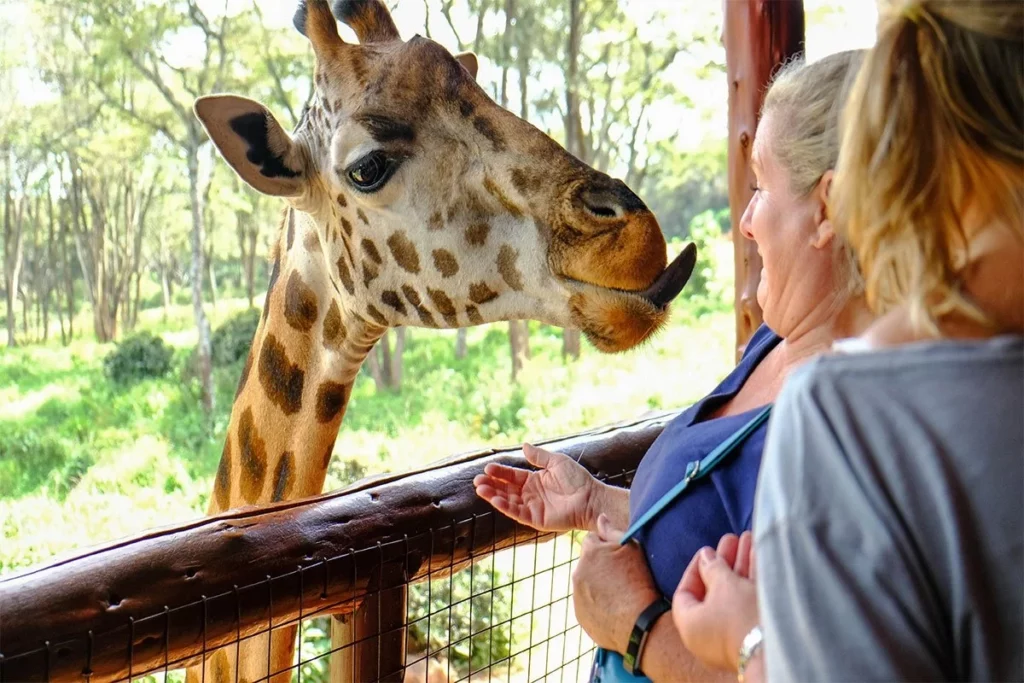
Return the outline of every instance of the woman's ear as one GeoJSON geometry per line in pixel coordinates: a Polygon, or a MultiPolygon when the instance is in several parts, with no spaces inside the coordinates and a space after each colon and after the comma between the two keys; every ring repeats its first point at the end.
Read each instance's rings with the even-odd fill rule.
{"type": "Polygon", "coordinates": [[[835,232],[829,211],[828,197],[834,174],[834,170],[830,169],[825,172],[812,193],[816,204],[815,215],[815,235],[813,243],[814,248],[822,249],[829,245],[835,237],[835,232]]]}

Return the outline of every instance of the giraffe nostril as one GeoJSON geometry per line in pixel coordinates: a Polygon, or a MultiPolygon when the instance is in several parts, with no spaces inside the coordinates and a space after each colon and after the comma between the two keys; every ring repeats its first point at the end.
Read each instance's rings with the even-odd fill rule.
{"type": "Polygon", "coordinates": [[[580,195],[580,201],[584,210],[596,218],[601,219],[620,219],[625,214],[622,205],[614,194],[604,191],[585,190],[580,195]]]}

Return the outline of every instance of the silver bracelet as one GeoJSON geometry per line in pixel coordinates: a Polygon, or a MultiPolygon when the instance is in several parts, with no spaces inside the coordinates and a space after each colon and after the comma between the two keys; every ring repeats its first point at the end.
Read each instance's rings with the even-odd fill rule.
{"type": "Polygon", "coordinates": [[[754,656],[761,648],[763,644],[763,635],[760,625],[755,625],[744,638],[739,649],[739,655],[737,673],[737,679],[738,683],[744,683],[746,669],[754,656]]]}

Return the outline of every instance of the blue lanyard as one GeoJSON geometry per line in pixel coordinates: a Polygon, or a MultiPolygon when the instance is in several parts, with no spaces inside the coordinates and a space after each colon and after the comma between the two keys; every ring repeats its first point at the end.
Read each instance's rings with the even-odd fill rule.
{"type": "Polygon", "coordinates": [[[702,459],[688,464],[683,480],[678,483],[633,523],[622,538],[621,543],[626,544],[648,523],[684,491],[691,482],[706,475],[756,429],[768,419],[772,406],[768,405],[764,408],[747,423],[702,459]]]}

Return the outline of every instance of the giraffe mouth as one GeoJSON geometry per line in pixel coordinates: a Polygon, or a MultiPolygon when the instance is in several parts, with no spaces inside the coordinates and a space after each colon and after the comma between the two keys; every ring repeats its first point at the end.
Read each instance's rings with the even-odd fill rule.
{"type": "Polygon", "coordinates": [[[661,312],[665,311],[667,307],[681,292],[692,275],[697,260],[697,251],[695,243],[689,243],[649,286],[644,290],[631,290],[602,286],[570,278],[564,279],[569,282],[580,287],[589,288],[594,288],[608,292],[613,292],[640,300],[661,312]]]}

